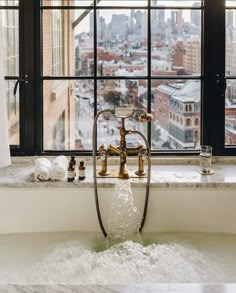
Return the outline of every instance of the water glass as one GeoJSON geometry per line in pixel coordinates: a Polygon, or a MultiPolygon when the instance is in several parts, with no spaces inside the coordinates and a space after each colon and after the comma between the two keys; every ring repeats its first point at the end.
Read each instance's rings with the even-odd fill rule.
{"type": "Polygon", "coordinates": [[[208,145],[201,145],[200,148],[200,153],[199,157],[200,161],[200,173],[203,174],[210,174],[212,170],[211,171],[212,154],[212,147],[208,145]]]}

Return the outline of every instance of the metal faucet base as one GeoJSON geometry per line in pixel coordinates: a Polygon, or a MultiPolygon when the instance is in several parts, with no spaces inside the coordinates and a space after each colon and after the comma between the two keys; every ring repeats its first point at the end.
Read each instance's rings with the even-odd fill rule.
{"type": "MultiPolygon", "coordinates": [[[[119,173],[115,170],[109,170],[109,174],[105,175],[101,175],[100,172],[97,172],[97,176],[95,177],[99,178],[103,178],[105,177],[108,178],[112,178],[123,179],[125,178],[119,177],[119,173]]],[[[129,178],[146,178],[148,177],[146,173],[145,172],[142,176],[135,173],[138,171],[129,170],[129,178]]]]}

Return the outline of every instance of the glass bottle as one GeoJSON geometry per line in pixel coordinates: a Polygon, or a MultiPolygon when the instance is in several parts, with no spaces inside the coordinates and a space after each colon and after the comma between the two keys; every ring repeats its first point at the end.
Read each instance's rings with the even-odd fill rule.
{"type": "Polygon", "coordinates": [[[68,182],[70,182],[74,181],[76,173],[75,175],[75,173],[74,166],[73,168],[73,163],[71,162],[69,162],[69,164],[67,176],[68,182]]]}
{"type": "Polygon", "coordinates": [[[85,178],[85,170],[84,161],[80,161],[80,164],[78,170],[79,168],[79,174],[78,179],[80,180],[84,180],[85,178]]]}
{"type": "Polygon", "coordinates": [[[75,156],[71,156],[70,162],[73,164],[74,167],[76,164],[75,156]]]}

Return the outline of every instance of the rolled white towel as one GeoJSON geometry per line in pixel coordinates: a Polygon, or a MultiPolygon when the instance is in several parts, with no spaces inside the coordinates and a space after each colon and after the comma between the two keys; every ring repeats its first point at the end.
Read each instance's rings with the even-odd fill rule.
{"type": "Polygon", "coordinates": [[[58,156],[53,160],[52,164],[51,175],[51,179],[54,180],[64,180],[67,175],[68,163],[69,163],[67,158],[65,156],[61,155],[62,156],[58,156]]]}
{"type": "Polygon", "coordinates": [[[34,175],[35,181],[46,181],[50,179],[51,175],[51,162],[46,158],[38,158],[35,163],[34,175]]]}

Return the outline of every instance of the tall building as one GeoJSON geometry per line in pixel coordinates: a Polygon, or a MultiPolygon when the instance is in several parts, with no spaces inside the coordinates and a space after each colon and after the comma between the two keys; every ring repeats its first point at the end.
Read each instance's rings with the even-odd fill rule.
{"type": "Polygon", "coordinates": [[[98,18],[97,33],[97,39],[98,43],[102,42],[107,40],[107,26],[105,20],[105,18],[101,16],[101,17],[98,18]]]}
{"type": "MultiPolygon", "coordinates": [[[[75,149],[75,101],[73,89],[74,87],[74,82],[67,80],[49,80],[44,82],[43,87],[43,132],[44,150],[52,150],[75,149]]],[[[43,75],[52,76],[73,76],[75,70],[74,33],[72,28],[72,24],[74,20],[74,10],[44,10],[43,19],[43,75]]],[[[54,5],[52,1],[50,5],[54,5]]]]}
{"type": "Polygon", "coordinates": [[[171,13],[171,21],[172,33],[174,34],[178,34],[182,33],[183,27],[183,23],[182,10],[172,10],[171,13]]]}
{"type": "Polygon", "coordinates": [[[189,74],[200,74],[201,70],[201,41],[198,39],[194,40],[189,40],[184,46],[185,53],[183,57],[184,57],[184,61],[183,63],[185,71],[189,74]]]}
{"type": "Polygon", "coordinates": [[[173,68],[178,67],[184,68],[183,67],[183,60],[185,51],[184,48],[183,42],[182,40],[178,40],[174,45],[173,43],[172,50],[172,60],[173,68]]]}
{"type": "Polygon", "coordinates": [[[90,36],[94,35],[93,34],[94,28],[94,13],[92,13],[94,12],[90,13],[89,18],[90,18],[89,21],[90,19],[89,28],[90,36]]]}
{"type": "Polygon", "coordinates": [[[234,23],[234,19],[235,11],[233,10],[226,10],[226,26],[227,28],[231,28],[235,27],[234,23]]]}
{"type": "MultiPolygon", "coordinates": [[[[190,19],[192,24],[193,24],[198,27],[202,26],[201,25],[201,14],[199,10],[191,10],[191,17],[190,19]]],[[[193,5],[193,7],[199,7],[199,3],[195,2],[193,5]]]]}
{"type": "Polygon", "coordinates": [[[123,14],[112,14],[112,17],[110,25],[110,33],[112,38],[114,39],[118,36],[121,38],[127,37],[128,32],[128,28],[129,22],[128,24],[129,19],[127,15],[123,14]]]}

